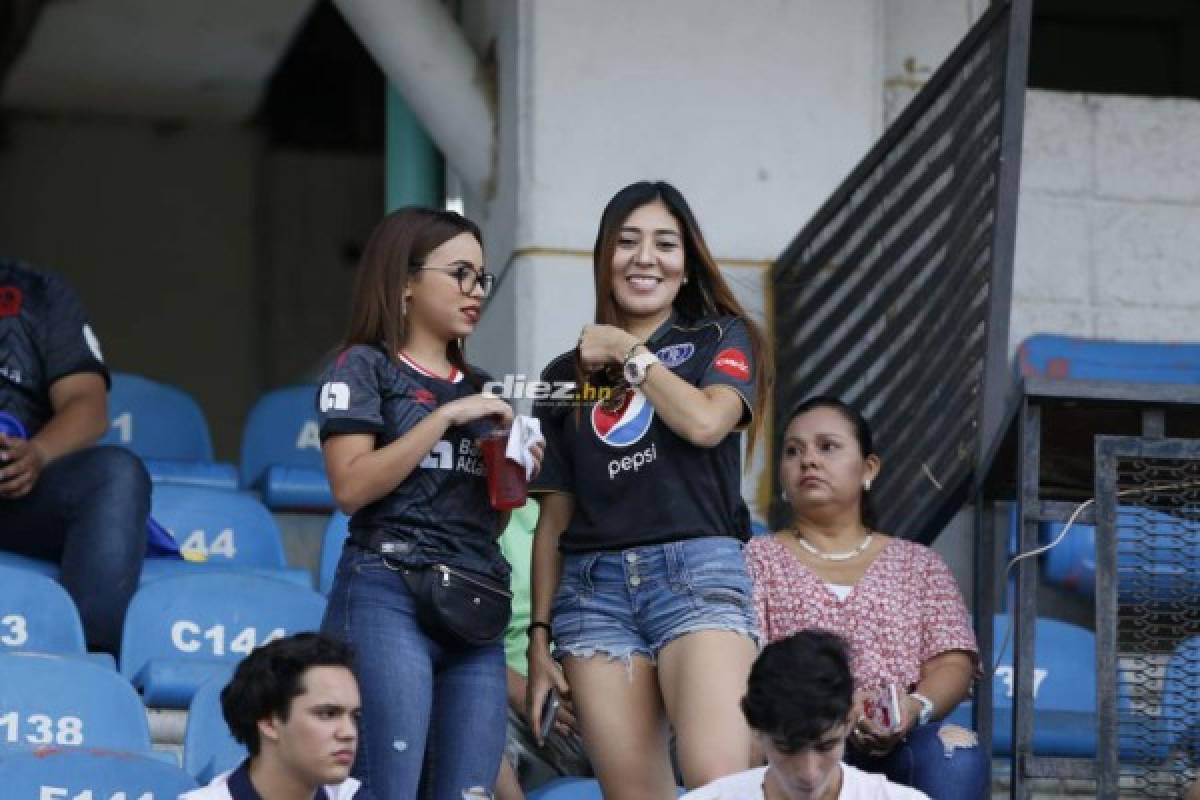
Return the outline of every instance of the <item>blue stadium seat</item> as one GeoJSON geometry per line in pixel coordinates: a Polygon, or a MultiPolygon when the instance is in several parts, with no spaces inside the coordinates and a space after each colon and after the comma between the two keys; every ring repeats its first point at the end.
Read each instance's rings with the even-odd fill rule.
{"type": "Polygon", "coordinates": [[[598,781],[588,778],[565,777],[554,779],[527,794],[528,800],[604,800],[598,781]]]}
{"type": "MultiPolygon", "coordinates": [[[[603,800],[603,795],[598,781],[592,778],[563,777],[552,780],[534,790],[527,795],[528,800],[603,800]]],[[[679,797],[685,793],[684,789],[678,788],[676,793],[679,797]]]]}
{"type": "Polygon", "coordinates": [[[310,589],[313,580],[308,570],[288,568],[278,527],[270,513],[252,494],[200,487],[155,485],[152,496],[152,514],[174,537],[182,550],[202,553],[207,560],[199,563],[169,559],[148,559],[143,567],[142,583],[162,577],[218,568],[247,570],[291,581],[310,589]]]}
{"type": "Polygon", "coordinates": [[[234,740],[223,717],[220,705],[220,692],[227,684],[232,674],[232,670],[207,681],[198,689],[189,706],[183,753],[183,766],[185,771],[206,785],[218,774],[235,768],[247,755],[246,749],[234,740]]]}
{"type": "Polygon", "coordinates": [[[185,708],[198,688],[207,680],[224,673],[256,646],[290,633],[318,630],[325,605],[324,596],[290,582],[248,573],[213,571],[162,578],[142,585],[133,598],[125,620],[119,669],[142,693],[147,706],[185,708]]]}
{"type": "MultiPolygon", "coordinates": [[[[1091,758],[1095,756],[1097,741],[1095,658],[1095,637],[1093,632],[1062,621],[1038,618],[1035,632],[1034,753],[1040,756],[1091,758]]],[[[1013,670],[1014,630],[1009,630],[1010,618],[1005,614],[996,614],[994,622],[994,662],[1008,632],[1008,641],[993,678],[993,755],[1006,758],[1012,755],[1012,695],[1015,678],[1013,670]]],[[[1166,753],[1166,738],[1161,736],[1145,741],[1122,738],[1121,754],[1122,760],[1144,762],[1160,760],[1166,753]]],[[[947,721],[970,727],[970,700],[966,700],[947,717],[947,721]]],[[[1127,692],[1123,688],[1118,694],[1118,711],[1123,715],[1133,714],[1127,692]]]]}
{"type": "Polygon", "coordinates": [[[1200,696],[1200,636],[1193,636],[1183,641],[1176,649],[1168,663],[1164,684],[1159,718],[1161,727],[1165,729],[1171,748],[1176,748],[1184,752],[1192,765],[1200,765],[1200,718],[1193,707],[1200,696]]]}
{"type": "MultiPolygon", "coordinates": [[[[1038,619],[1035,635],[1035,689],[1034,752],[1041,756],[1093,757],[1096,749],[1096,730],[1095,637],[1091,631],[1056,620],[1038,619]]],[[[1013,633],[1009,632],[1008,643],[993,677],[993,755],[1010,757],[1012,750],[1011,736],[1013,673],[1013,633]]],[[[1009,615],[997,614],[994,621],[994,661],[1009,627],[1009,615]]],[[[948,717],[948,721],[970,727],[970,700],[963,703],[948,717]]]]}
{"type": "Polygon", "coordinates": [[[1053,334],[1037,334],[1024,340],[1019,347],[1015,363],[1020,376],[1099,381],[1117,381],[1139,383],[1200,384],[1200,343],[1157,343],[1078,338],[1053,334]]]}
{"type": "Polygon", "coordinates": [[[179,389],[140,376],[124,373],[113,373],[109,398],[110,428],[101,443],[125,446],[143,459],[153,480],[157,482],[207,486],[215,488],[237,488],[237,474],[232,465],[214,462],[210,433],[202,412],[193,398],[179,389]]]}
{"type": "MultiPolygon", "coordinates": [[[[1193,519],[1176,517],[1152,509],[1122,506],[1118,510],[1118,594],[1120,602],[1133,602],[1135,589],[1138,602],[1183,603],[1200,603],[1200,573],[1193,568],[1200,560],[1200,523],[1193,519]]],[[[1095,545],[1096,531],[1094,526],[1076,523],[1058,545],[1042,556],[1043,572],[1046,582],[1088,597],[1094,596],[1096,575],[1095,545]]],[[[1057,538],[1065,525],[1060,522],[1044,522],[1039,527],[1039,537],[1045,545],[1057,538]]]]}
{"type": "Polygon", "coordinates": [[[79,658],[33,653],[0,653],[0,750],[42,747],[102,748],[137,753],[149,753],[152,748],[145,708],[129,683],[116,672],[79,658]]]}
{"type": "Polygon", "coordinates": [[[343,513],[336,510],[331,517],[324,533],[319,569],[318,589],[324,594],[328,595],[333,583],[338,562],[342,554],[344,543],[349,533],[348,528],[349,518],[343,513]]]}
{"type": "Polygon", "coordinates": [[[57,580],[61,569],[57,563],[29,557],[0,550],[0,566],[33,572],[57,580]]]}
{"type": "Polygon", "coordinates": [[[261,492],[265,503],[274,510],[331,510],[334,506],[331,492],[325,475],[319,440],[315,406],[317,386],[297,386],[270,392],[262,397],[251,411],[243,432],[241,454],[241,486],[246,489],[255,489],[261,492]]]}
{"type": "Polygon", "coordinates": [[[17,753],[0,758],[0,781],[6,798],[29,798],[33,800],[174,800],[182,793],[198,787],[196,782],[177,767],[152,758],[105,750],[46,748],[33,753],[17,753]]]}
{"type": "Polygon", "coordinates": [[[82,655],[86,653],[86,645],[78,612],[70,596],[57,582],[38,572],[7,566],[0,566],[0,651],[22,651],[82,655]]]}

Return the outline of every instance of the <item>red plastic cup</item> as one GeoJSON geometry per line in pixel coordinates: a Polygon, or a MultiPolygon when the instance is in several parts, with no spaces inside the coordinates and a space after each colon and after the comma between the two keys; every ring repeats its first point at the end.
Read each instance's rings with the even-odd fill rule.
{"type": "Polygon", "coordinates": [[[506,457],[505,452],[509,432],[505,429],[499,429],[479,438],[478,442],[484,462],[489,500],[492,507],[501,511],[519,508],[525,504],[527,497],[527,483],[525,469],[521,464],[506,457]]]}

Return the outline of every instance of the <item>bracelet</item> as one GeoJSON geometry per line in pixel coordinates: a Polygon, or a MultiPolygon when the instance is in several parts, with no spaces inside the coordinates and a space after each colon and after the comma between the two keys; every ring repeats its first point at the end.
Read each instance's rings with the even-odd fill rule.
{"type": "Polygon", "coordinates": [[[529,624],[526,630],[527,636],[531,638],[534,630],[540,628],[546,630],[548,635],[552,634],[552,627],[549,622],[539,621],[534,621],[529,624]]]}

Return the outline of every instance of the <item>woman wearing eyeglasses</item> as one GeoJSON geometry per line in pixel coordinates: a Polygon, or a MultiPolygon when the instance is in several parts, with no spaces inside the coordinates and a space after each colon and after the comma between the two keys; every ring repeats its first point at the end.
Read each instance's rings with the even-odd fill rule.
{"type": "Polygon", "coordinates": [[[501,638],[483,644],[464,639],[458,626],[463,620],[439,615],[437,593],[466,588],[466,595],[440,595],[441,599],[481,599],[502,612],[507,621],[509,569],[495,541],[507,518],[490,507],[477,438],[512,421],[508,404],[479,392],[487,376],[466,362],[462,343],[474,330],[494,277],[485,271],[480,230],[474,223],[452,212],[407,207],[384,217],[367,243],[356,280],[349,333],[341,353],[327,371],[317,399],[325,465],[337,505],[351,516],[350,536],[340,561],[321,629],[354,645],[363,706],[359,745],[353,772],[377,798],[456,798],[472,787],[490,788],[495,781],[505,740],[506,708],[505,660],[501,638]]]}

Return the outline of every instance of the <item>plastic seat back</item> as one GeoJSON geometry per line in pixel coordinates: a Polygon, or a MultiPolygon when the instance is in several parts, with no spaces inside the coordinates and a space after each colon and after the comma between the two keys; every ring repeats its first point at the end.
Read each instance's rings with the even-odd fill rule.
{"type": "Polygon", "coordinates": [[[262,397],[251,411],[243,432],[241,454],[241,484],[243,488],[254,488],[260,490],[267,505],[272,508],[331,509],[333,505],[322,458],[315,404],[318,390],[317,386],[295,386],[270,392],[262,397]]]}
{"type": "Polygon", "coordinates": [[[184,551],[199,551],[207,557],[207,563],[215,564],[283,568],[286,563],[280,532],[270,512],[250,493],[187,486],[155,485],[152,496],[152,512],[154,517],[169,530],[184,551]]]}
{"type": "Polygon", "coordinates": [[[345,541],[348,537],[349,533],[348,527],[349,519],[345,514],[336,510],[331,517],[325,531],[323,539],[319,570],[319,581],[318,588],[322,593],[327,595],[331,589],[336,572],[337,565],[341,556],[345,541]]]}
{"type": "Polygon", "coordinates": [[[28,798],[35,800],[175,800],[182,793],[198,787],[196,782],[178,767],[153,758],[104,750],[48,748],[36,752],[15,754],[0,759],[0,781],[6,798],[28,798]]]}
{"type": "MultiPolygon", "coordinates": [[[[1034,700],[1034,753],[1045,756],[1093,757],[1096,749],[1096,727],[1095,637],[1091,631],[1058,620],[1038,619],[1035,635],[1034,700]]],[[[1013,669],[1014,630],[1009,628],[1009,615],[997,614],[994,620],[993,659],[1000,658],[993,679],[993,755],[1010,756],[1012,749],[1011,726],[1015,677],[1013,669]],[[999,652],[1007,630],[1008,640],[1004,652],[999,652]]],[[[970,725],[970,702],[968,698],[947,717],[947,721],[966,726],[970,725]]]]}
{"type": "Polygon", "coordinates": [[[67,592],[55,581],[41,573],[12,566],[0,566],[0,651],[29,651],[81,655],[87,652],[82,627],[77,609],[67,592]]]}
{"type": "Polygon", "coordinates": [[[143,704],[128,682],[117,673],[88,661],[68,656],[26,653],[0,653],[0,750],[44,747],[112,749],[147,754],[151,749],[150,733],[143,704]]]}
{"type": "Polygon", "coordinates": [[[190,395],[179,389],[141,376],[125,373],[113,373],[109,401],[110,427],[102,443],[125,446],[144,458],[212,462],[213,451],[209,429],[200,407],[190,395]]]}
{"type": "MultiPolygon", "coordinates": [[[[1122,506],[1118,510],[1117,526],[1118,542],[1118,594],[1120,602],[1191,604],[1200,603],[1200,574],[1193,567],[1200,559],[1200,526],[1195,519],[1174,516],[1157,510],[1142,507],[1122,506]]],[[[1046,581],[1088,597],[1094,596],[1096,579],[1096,528],[1092,525],[1076,523],[1059,544],[1041,557],[1046,581]]],[[[1063,530],[1064,524],[1059,522],[1043,522],[1039,527],[1039,536],[1043,543],[1053,542],[1063,530]]]]}
{"type": "Polygon", "coordinates": [[[196,692],[189,707],[183,754],[183,766],[185,771],[202,783],[208,783],[218,774],[234,768],[247,756],[247,750],[233,738],[223,717],[220,702],[220,692],[227,684],[232,674],[232,670],[207,681],[196,692]]]}
{"type": "Polygon", "coordinates": [[[1180,643],[1168,662],[1160,709],[1160,718],[1169,738],[1169,745],[1186,752],[1192,764],[1200,762],[1200,720],[1192,707],[1200,695],[1200,636],[1193,636],[1180,643]]]}
{"type": "Polygon", "coordinates": [[[1200,344],[1141,342],[1095,339],[1048,334],[1036,334],[1025,339],[1019,347],[1015,361],[1017,371],[1021,376],[1098,381],[1116,381],[1138,383],[1194,384],[1200,382],[1200,344]]]}
{"type": "Polygon", "coordinates": [[[119,670],[141,691],[147,705],[185,709],[202,683],[224,672],[259,645],[291,633],[318,630],[326,600],[316,592],[279,579],[241,572],[214,571],[163,578],[141,586],[132,600],[125,621],[119,670]]]}

